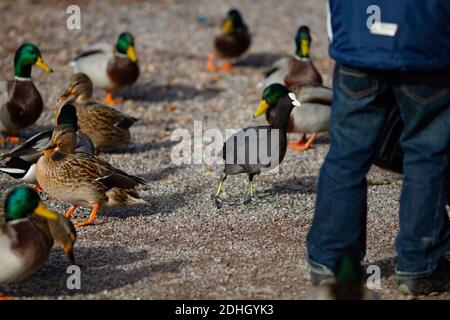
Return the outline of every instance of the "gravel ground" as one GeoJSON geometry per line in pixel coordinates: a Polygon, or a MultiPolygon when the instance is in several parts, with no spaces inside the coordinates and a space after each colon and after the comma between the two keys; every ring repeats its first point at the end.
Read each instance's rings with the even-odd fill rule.
{"type": "MultiPolygon", "coordinates": [[[[114,41],[120,32],[128,30],[135,34],[142,75],[136,85],[122,92],[127,99],[121,110],[142,120],[132,128],[133,144],[99,156],[120,168],[146,179],[149,183],[138,190],[151,206],[102,211],[95,226],[80,229],[76,255],[82,267],[82,290],[66,289],[66,265],[61,250],[52,251],[49,262],[43,269],[22,283],[0,288],[4,293],[21,298],[62,299],[307,299],[312,290],[305,260],[305,238],[313,212],[318,171],[329,146],[327,135],[322,135],[312,149],[302,153],[289,152],[277,175],[256,177],[256,191],[265,195],[262,201],[247,206],[241,203],[246,186],[246,176],[230,177],[225,184],[223,197],[234,201],[218,210],[213,207],[211,196],[220,174],[218,167],[203,165],[176,165],[171,160],[171,134],[174,129],[185,128],[192,132],[194,120],[203,121],[203,128],[238,128],[254,123],[250,117],[259,102],[260,90],[257,86],[264,69],[279,56],[291,53],[294,49],[293,38],[299,24],[308,24],[312,31],[313,41],[312,56],[329,86],[333,61],[328,58],[324,2],[315,0],[203,1],[78,1],[82,15],[82,30],[70,31],[65,28],[66,7],[73,2],[57,1],[1,1],[0,8],[2,15],[0,61],[1,79],[11,78],[13,52],[22,42],[29,41],[38,44],[45,60],[56,70],[51,76],[34,68],[33,78],[47,105],[37,124],[21,133],[26,136],[50,126],[52,109],[71,72],[67,62],[81,45],[98,41],[114,41]],[[231,5],[240,8],[254,36],[251,50],[240,61],[232,74],[210,73],[205,70],[206,55],[211,48],[217,22],[231,5]],[[207,23],[201,25],[196,21],[198,15],[207,16],[207,23]]],[[[388,183],[369,187],[368,250],[365,263],[379,265],[382,271],[382,289],[378,292],[383,299],[406,299],[395,291],[393,275],[395,256],[394,238],[398,229],[397,212],[401,178],[375,168],[370,173],[370,179],[384,180],[388,183]]],[[[0,191],[5,194],[16,182],[3,174],[0,178],[0,191]]],[[[69,205],[46,199],[50,207],[62,213],[69,205]]],[[[78,218],[86,218],[89,210],[78,210],[78,218]]],[[[429,297],[436,299],[450,299],[448,294],[429,297]]],[[[2,146],[2,153],[13,146],[2,146]]],[[[103,93],[98,91],[94,94],[100,99],[103,93]]]]}

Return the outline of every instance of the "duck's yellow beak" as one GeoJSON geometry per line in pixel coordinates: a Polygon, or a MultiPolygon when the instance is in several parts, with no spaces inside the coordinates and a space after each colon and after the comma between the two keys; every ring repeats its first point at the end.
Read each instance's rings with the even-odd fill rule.
{"type": "Polygon", "coordinates": [[[232,20],[228,19],[224,22],[222,29],[223,33],[226,34],[230,34],[228,33],[232,32],[233,28],[233,24],[232,20]]]}
{"type": "Polygon", "coordinates": [[[135,52],[135,50],[133,46],[129,46],[127,50],[127,55],[132,62],[136,62],[137,60],[137,56],[135,52]]]}
{"type": "Polygon", "coordinates": [[[40,56],[39,58],[38,56],[38,59],[35,63],[36,66],[50,73],[54,72],[53,71],[52,68],[47,65],[40,56]]]}
{"type": "Polygon", "coordinates": [[[263,114],[269,109],[269,105],[265,99],[261,101],[260,104],[255,112],[253,116],[254,118],[258,117],[263,114]]]}
{"type": "Polygon", "coordinates": [[[55,220],[55,221],[59,220],[59,216],[55,213],[47,209],[45,205],[41,202],[40,202],[38,206],[34,211],[35,214],[46,219],[51,220],[55,220]]]}
{"type": "Polygon", "coordinates": [[[302,56],[309,56],[309,52],[310,48],[309,44],[309,40],[305,39],[302,39],[300,45],[302,46],[300,48],[302,56]]]}

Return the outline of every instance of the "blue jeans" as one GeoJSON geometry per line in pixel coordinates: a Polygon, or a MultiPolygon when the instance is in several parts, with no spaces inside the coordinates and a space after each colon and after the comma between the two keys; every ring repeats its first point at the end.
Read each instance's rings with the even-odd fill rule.
{"type": "Polygon", "coordinates": [[[377,139],[390,109],[395,105],[399,106],[404,126],[400,143],[405,154],[403,165],[404,177],[400,203],[400,230],[397,237],[396,246],[398,256],[396,271],[398,277],[422,277],[433,272],[439,260],[450,248],[450,225],[446,207],[447,194],[449,189],[450,147],[450,72],[420,74],[356,69],[336,64],[333,81],[334,92],[330,125],[330,148],[320,172],[314,217],[307,239],[308,259],[313,270],[326,273],[335,272],[339,258],[350,248],[358,251],[361,261],[366,253],[367,191],[366,175],[372,163],[377,139]]]}

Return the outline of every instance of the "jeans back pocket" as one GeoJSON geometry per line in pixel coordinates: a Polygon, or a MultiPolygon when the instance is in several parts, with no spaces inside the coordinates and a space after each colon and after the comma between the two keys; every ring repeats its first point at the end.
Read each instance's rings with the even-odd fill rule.
{"type": "Polygon", "coordinates": [[[372,94],[378,90],[379,86],[379,82],[377,78],[361,70],[356,69],[347,67],[348,66],[339,65],[338,72],[338,78],[339,76],[338,84],[341,90],[345,92],[349,96],[354,99],[358,99],[366,97],[372,94]]]}

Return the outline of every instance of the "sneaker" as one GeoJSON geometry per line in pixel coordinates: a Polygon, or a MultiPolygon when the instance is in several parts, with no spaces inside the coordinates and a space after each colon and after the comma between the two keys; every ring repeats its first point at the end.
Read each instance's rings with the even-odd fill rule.
{"type": "Polygon", "coordinates": [[[444,258],[439,261],[438,265],[432,274],[416,278],[405,278],[397,277],[398,288],[400,292],[406,295],[427,295],[436,292],[443,292],[450,291],[450,261],[444,258]]]}

